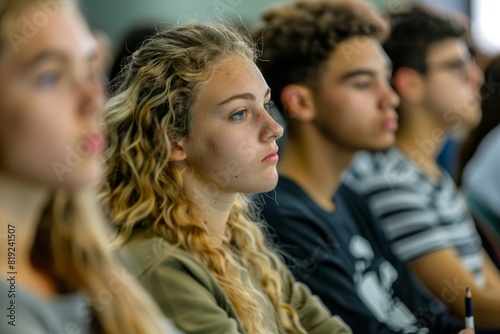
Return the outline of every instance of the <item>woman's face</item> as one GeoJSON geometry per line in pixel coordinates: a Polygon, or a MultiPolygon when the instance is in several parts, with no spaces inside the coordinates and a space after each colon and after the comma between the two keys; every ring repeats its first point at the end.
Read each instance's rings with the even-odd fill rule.
{"type": "Polygon", "coordinates": [[[189,135],[185,139],[186,164],[195,170],[202,179],[207,191],[215,194],[220,191],[229,192],[254,193],[268,191],[274,188],[277,182],[276,166],[278,161],[276,140],[283,135],[283,129],[271,116],[268,110],[270,105],[270,91],[260,72],[251,60],[239,57],[230,57],[216,67],[211,78],[204,86],[193,109],[193,120],[189,135]]]}
{"type": "Polygon", "coordinates": [[[96,43],[78,10],[69,4],[48,13],[34,1],[32,6],[21,13],[5,31],[10,35],[3,37],[2,50],[0,54],[0,173],[39,184],[50,186],[77,187],[86,185],[97,179],[100,174],[100,154],[103,149],[103,138],[99,125],[99,112],[104,102],[104,93],[101,81],[101,76],[96,69],[96,43]],[[44,13],[46,20],[40,20],[44,13]]]}

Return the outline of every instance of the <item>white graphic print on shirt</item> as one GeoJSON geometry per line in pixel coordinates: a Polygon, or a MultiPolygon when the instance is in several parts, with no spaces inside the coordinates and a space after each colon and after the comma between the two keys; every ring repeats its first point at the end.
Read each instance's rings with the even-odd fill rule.
{"type": "Polygon", "coordinates": [[[396,297],[393,296],[392,285],[398,278],[398,274],[394,267],[388,262],[384,260],[378,267],[378,272],[371,270],[370,265],[374,257],[373,251],[368,241],[359,235],[354,235],[351,239],[349,246],[350,253],[357,259],[355,266],[355,272],[353,278],[356,288],[359,297],[368,309],[375,315],[379,322],[385,323],[390,329],[404,333],[413,333],[424,334],[428,333],[428,328],[419,328],[415,325],[417,320],[410,310],[396,297]]]}

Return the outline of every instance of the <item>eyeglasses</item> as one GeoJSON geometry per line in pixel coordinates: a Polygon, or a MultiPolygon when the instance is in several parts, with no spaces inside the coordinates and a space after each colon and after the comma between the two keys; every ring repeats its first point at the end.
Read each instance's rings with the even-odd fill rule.
{"type": "Polygon", "coordinates": [[[453,59],[434,64],[430,63],[424,66],[425,70],[421,73],[428,74],[432,72],[447,71],[456,73],[458,77],[462,78],[464,80],[468,80],[470,77],[470,72],[472,68],[474,63],[474,59],[465,60],[456,58],[458,59],[453,59]]]}

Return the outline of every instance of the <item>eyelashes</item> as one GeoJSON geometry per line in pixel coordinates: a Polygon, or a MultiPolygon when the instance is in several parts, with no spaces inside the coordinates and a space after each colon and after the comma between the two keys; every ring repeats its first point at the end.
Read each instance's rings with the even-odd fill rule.
{"type": "Polygon", "coordinates": [[[247,111],[248,110],[244,109],[236,112],[230,116],[230,119],[233,120],[237,121],[242,120],[245,118],[247,111]]]}
{"type": "MultiPolygon", "coordinates": [[[[248,109],[243,109],[231,114],[231,116],[229,118],[234,121],[240,121],[245,119],[248,113],[248,109]]],[[[274,104],[275,106],[274,101],[270,100],[268,102],[264,103],[263,108],[269,113],[271,113],[273,110],[274,104]]]]}

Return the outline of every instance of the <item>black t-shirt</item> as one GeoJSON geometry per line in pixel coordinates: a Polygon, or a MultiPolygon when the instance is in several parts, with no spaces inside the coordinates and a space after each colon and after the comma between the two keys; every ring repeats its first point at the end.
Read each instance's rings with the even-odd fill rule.
{"type": "MultiPolygon", "coordinates": [[[[326,211],[320,207],[296,184],[288,178],[280,177],[277,188],[266,196],[261,197],[262,214],[269,225],[272,237],[285,253],[286,262],[298,280],[308,285],[314,294],[318,295],[333,314],[340,315],[355,333],[458,333],[464,326],[464,322],[450,315],[446,307],[437,299],[432,297],[413,277],[405,265],[396,258],[363,199],[344,185],[340,186],[334,198],[336,209],[332,212],[326,211]]],[[[491,332],[477,329],[476,333],[491,332]]]]}

